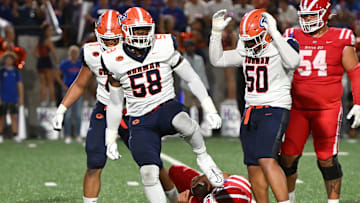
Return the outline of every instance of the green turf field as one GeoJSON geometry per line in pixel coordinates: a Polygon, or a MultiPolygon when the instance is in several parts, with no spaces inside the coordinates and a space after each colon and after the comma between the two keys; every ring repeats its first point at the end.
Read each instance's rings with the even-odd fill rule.
{"type": "MultiPolygon", "coordinates": [[[[83,145],[75,143],[66,146],[62,141],[29,140],[19,144],[7,139],[4,144],[0,144],[0,203],[78,202],[82,202],[82,181],[86,166],[86,157],[83,145]],[[55,182],[58,186],[46,187],[44,182],[55,182]],[[35,143],[36,147],[28,147],[35,143]]],[[[99,201],[105,203],[120,202],[125,203],[146,202],[137,166],[133,161],[129,152],[121,142],[119,151],[123,155],[121,159],[116,161],[109,160],[103,172],[102,185],[99,201]],[[127,181],[135,181],[141,184],[137,186],[129,186],[127,181]]],[[[356,143],[350,143],[345,140],[340,141],[340,151],[349,153],[339,157],[344,173],[341,201],[349,203],[360,202],[360,140],[356,143]]],[[[233,174],[241,174],[246,176],[246,169],[242,162],[242,154],[239,140],[234,138],[218,138],[211,138],[206,141],[208,150],[223,171],[233,174]]],[[[325,188],[319,171],[316,165],[315,156],[309,155],[302,158],[299,165],[300,169],[300,178],[304,183],[297,185],[297,202],[327,202],[325,188]]],[[[179,138],[169,138],[163,142],[163,152],[175,159],[197,169],[195,158],[189,146],[179,138]]],[[[314,151],[310,140],[304,151],[309,152],[314,151]]],[[[170,166],[169,162],[164,161],[166,168],[170,166]]]]}

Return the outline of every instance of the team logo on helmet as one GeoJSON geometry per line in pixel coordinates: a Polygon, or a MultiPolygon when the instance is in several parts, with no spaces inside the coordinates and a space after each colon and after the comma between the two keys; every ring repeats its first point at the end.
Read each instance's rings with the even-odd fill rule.
{"type": "Polygon", "coordinates": [[[127,13],[125,13],[121,15],[118,17],[119,24],[121,24],[120,20],[121,21],[123,21],[127,19],[127,13]]]}
{"type": "Polygon", "coordinates": [[[266,21],[267,20],[263,17],[261,17],[261,19],[259,21],[259,27],[264,28],[264,24],[266,21]]]}

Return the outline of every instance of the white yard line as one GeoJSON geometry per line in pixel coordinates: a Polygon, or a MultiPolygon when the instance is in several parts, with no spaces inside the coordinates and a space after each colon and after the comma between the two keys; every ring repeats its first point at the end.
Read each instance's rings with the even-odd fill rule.
{"type": "Polygon", "coordinates": [[[167,155],[163,153],[160,154],[161,159],[162,159],[172,164],[173,165],[183,165],[187,167],[192,168],[188,166],[180,161],[173,158],[168,155],[167,155]]]}

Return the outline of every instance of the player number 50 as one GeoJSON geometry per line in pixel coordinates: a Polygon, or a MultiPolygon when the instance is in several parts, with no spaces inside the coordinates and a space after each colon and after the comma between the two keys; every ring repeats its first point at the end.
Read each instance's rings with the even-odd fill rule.
{"type": "Polygon", "coordinates": [[[312,62],[310,62],[312,61],[304,58],[307,57],[311,57],[313,54],[313,50],[300,50],[300,54],[299,52],[301,59],[300,64],[298,68],[298,71],[301,76],[310,76],[312,72],[312,66],[314,70],[318,70],[318,76],[327,76],[327,72],[326,55],[326,50],[319,50],[316,55],[312,62]]]}

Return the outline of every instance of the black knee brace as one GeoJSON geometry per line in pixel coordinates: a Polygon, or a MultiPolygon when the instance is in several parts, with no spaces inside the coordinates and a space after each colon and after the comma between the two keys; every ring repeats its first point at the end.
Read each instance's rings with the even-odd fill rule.
{"type": "Polygon", "coordinates": [[[284,165],[282,162],[283,161],[280,161],[280,165],[284,172],[286,176],[290,176],[296,173],[297,171],[298,166],[298,162],[301,156],[301,155],[297,157],[289,168],[285,166],[284,165]]]}
{"type": "Polygon", "coordinates": [[[328,167],[324,167],[320,166],[319,160],[317,160],[317,164],[321,172],[324,179],[325,180],[333,180],[342,177],[343,174],[342,171],[340,163],[338,162],[337,155],[334,155],[333,158],[333,166],[328,167]]]}

